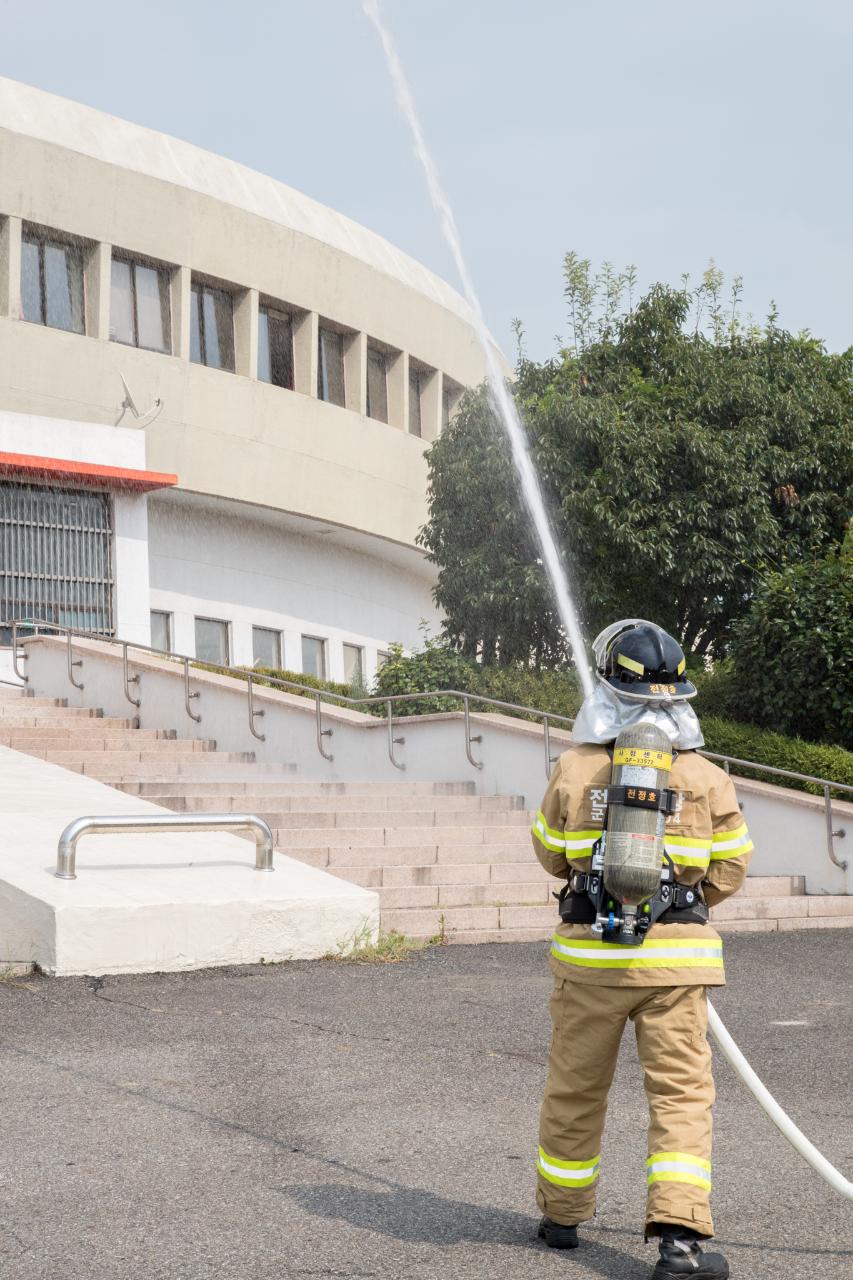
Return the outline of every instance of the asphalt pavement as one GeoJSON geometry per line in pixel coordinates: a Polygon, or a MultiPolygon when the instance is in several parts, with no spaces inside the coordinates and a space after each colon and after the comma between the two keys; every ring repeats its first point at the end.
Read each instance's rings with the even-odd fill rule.
{"type": "MultiPolygon", "coordinates": [[[[6,1280],[289,1280],[299,1277],[386,1277],[390,1280],[560,1278],[638,1280],[648,1274],[657,1252],[642,1242],[646,1110],[633,1036],[627,1033],[609,1110],[597,1219],[582,1229],[583,1247],[570,1255],[554,1254],[535,1240],[534,1155],[549,1036],[547,953],[542,944],[433,948],[400,965],[363,965],[333,961],[104,979],[22,979],[0,982],[0,1278],[6,1280]]],[[[826,1156],[853,1178],[853,932],[818,931],[733,936],[725,940],[729,986],[713,996],[718,1011],[764,1081],[826,1156]]],[[[753,1280],[853,1277],[853,1205],[834,1194],[782,1140],[718,1054],[714,1193],[717,1245],[730,1259],[733,1276],[753,1280]]]]}

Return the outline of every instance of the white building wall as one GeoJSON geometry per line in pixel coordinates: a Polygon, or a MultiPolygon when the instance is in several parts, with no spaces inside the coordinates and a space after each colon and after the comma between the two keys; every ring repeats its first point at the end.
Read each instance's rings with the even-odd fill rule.
{"type": "Polygon", "coordinates": [[[237,515],[232,506],[206,499],[204,508],[173,493],[165,501],[151,496],[148,507],[151,607],[172,614],[172,649],[191,655],[195,652],[194,618],[201,616],[229,622],[231,659],[234,665],[252,665],[252,625],[280,630],[285,668],[301,672],[301,635],[318,636],[327,639],[327,676],[334,680],[344,680],[343,642],[357,644],[364,649],[364,672],[369,681],[376,672],[377,652],[396,640],[408,648],[419,643],[418,621],[423,618],[434,632],[441,624],[430,594],[435,576],[426,561],[407,551],[406,556],[421,567],[420,573],[393,561],[400,549],[388,547],[387,559],[382,557],[383,543],[376,539],[376,556],[342,545],[343,532],[328,530],[311,535],[294,532],[269,512],[268,520],[237,515]]]}
{"type": "Polygon", "coordinates": [[[115,630],[119,637],[145,644],[150,644],[149,568],[147,501],[145,494],[116,492],[113,496],[114,531],[113,536],[115,630]]]}

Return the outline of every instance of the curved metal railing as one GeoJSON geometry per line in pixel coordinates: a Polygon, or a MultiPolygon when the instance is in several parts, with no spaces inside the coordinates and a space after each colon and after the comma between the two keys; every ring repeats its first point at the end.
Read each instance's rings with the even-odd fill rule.
{"type": "Polygon", "coordinates": [[[76,851],[78,842],[84,835],[99,834],[134,834],[170,831],[210,832],[215,831],[252,830],[256,846],[255,870],[273,872],[273,835],[266,821],[260,815],[235,813],[198,813],[192,814],[81,816],[66,826],[59,839],[57,851],[56,877],[68,880],[76,879],[76,851]]]}
{"type": "MultiPolygon", "coordinates": [[[[356,698],[311,687],[295,681],[265,675],[261,678],[264,686],[298,694],[314,700],[317,750],[324,760],[333,761],[334,755],[325,748],[324,740],[333,736],[333,729],[324,726],[323,702],[359,710],[384,704],[389,759],[394,768],[405,772],[406,765],[396,757],[395,747],[405,745],[405,737],[394,737],[394,710],[399,704],[415,702],[427,698],[452,698],[461,704],[466,758],[471,766],[480,770],[484,763],[473,756],[472,745],[482,743],[482,734],[471,734],[471,706],[483,706],[538,719],[542,725],[546,778],[550,776],[557,757],[551,756],[551,726],[555,723],[572,727],[573,718],[464,691],[446,689],[426,692],[356,698]]],[[[84,686],[74,678],[74,668],[82,666],[82,659],[73,658],[73,636],[121,648],[124,697],[138,710],[141,706],[141,676],[129,674],[128,650],[134,650],[182,665],[185,712],[194,723],[201,723],[202,714],[193,712],[191,702],[200,699],[200,691],[190,689],[190,667],[198,660],[187,655],[166,653],[153,647],[44,621],[17,619],[0,625],[11,628],[14,672],[23,683],[28,683],[28,676],[17,665],[28,655],[19,653],[18,629],[27,628],[35,633],[46,630],[65,636],[67,643],[67,670],[69,682],[78,690],[84,686]],[[131,693],[130,684],[136,685],[137,697],[131,693]]],[[[825,812],[827,852],[831,862],[841,870],[847,870],[849,863],[836,855],[834,839],[846,836],[846,829],[833,827],[832,791],[853,797],[853,785],[702,750],[707,758],[720,762],[727,772],[734,766],[811,785],[822,792],[825,812]]],[[[254,686],[259,680],[250,669],[215,663],[205,663],[204,668],[239,679],[247,686],[248,729],[257,740],[265,741],[265,735],[257,730],[255,721],[266,713],[254,706],[254,686]]]]}

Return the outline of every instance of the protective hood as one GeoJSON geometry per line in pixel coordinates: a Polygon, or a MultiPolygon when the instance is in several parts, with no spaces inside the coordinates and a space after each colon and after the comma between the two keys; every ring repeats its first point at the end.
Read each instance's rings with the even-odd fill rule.
{"type": "Polygon", "coordinates": [[[687,701],[670,699],[633,699],[622,696],[606,682],[598,680],[592,693],[586,697],[574,722],[572,737],[575,742],[604,744],[614,741],[622,730],[642,722],[651,722],[668,735],[675,749],[685,750],[698,748],[705,744],[698,718],[687,701]]]}

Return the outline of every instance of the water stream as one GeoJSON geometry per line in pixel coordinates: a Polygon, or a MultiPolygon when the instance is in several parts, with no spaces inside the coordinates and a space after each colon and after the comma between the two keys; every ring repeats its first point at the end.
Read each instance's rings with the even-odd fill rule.
{"type": "Polygon", "coordinates": [[[485,356],[489,393],[495,410],[507,434],[524,496],[540,544],[543,560],[551,582],[560,618],[570,644],[573,659],[586,696],[593,690],[592,676],[566,574],[530,453],[527,435],[507,386],[462,250],[460,237],[453,213],[434,161],[426,143],[412,94],[394,42],[381,16],[379,0],[363,0],[363,10],[377,31],[386,58],[398,105],[411,130],[416,155],[424,171],[432,203],[438,215],[443,235],[451,251],[485,356]]]}

